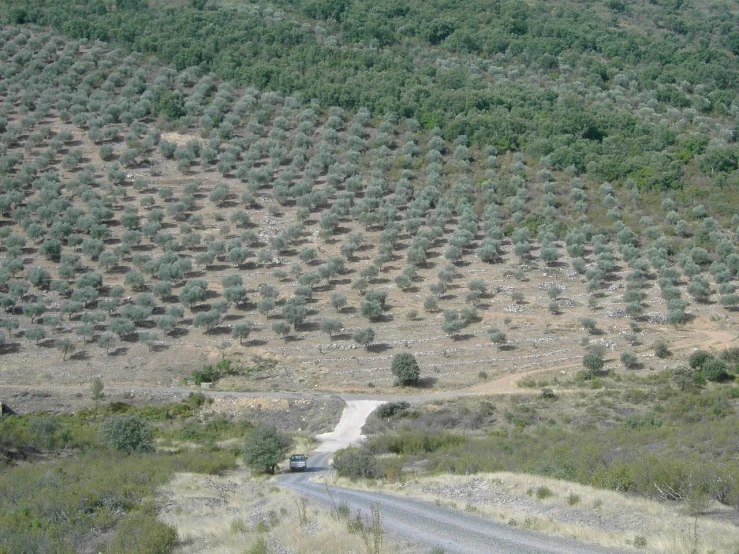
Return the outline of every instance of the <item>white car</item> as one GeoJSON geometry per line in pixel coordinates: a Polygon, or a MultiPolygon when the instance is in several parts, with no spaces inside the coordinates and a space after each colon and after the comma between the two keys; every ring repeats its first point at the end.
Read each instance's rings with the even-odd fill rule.
{"type": "Polygon", "coordinates": [[[306,455],[300,454],[295,454],[290,456],[289,465],[290,471],[305,471],[308,466],[308,459],[306,455]]]}

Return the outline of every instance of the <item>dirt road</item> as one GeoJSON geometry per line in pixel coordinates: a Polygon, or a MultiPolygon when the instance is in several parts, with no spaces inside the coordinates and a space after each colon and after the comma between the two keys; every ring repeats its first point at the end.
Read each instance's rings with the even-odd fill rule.
{"type": "Polygon", "coordinates": [[[317,435],[316,438],[322,443],[314,452],[321,453],[332,453],[356,443],[364,438],[361,434],[361,430],[370,414],[380,405],[384,403],[383,401],[373,400],[349,400],[335,429],[331,432],[317,435]]]}
{"type": "Polygon", "coordinates": [[[335,451],[361,440],[361,429],[369,414],[382,402],[362,400],[350,400],[334,432],[316,436],[321,443],[309,460],[309,472],[288,474],[279,477],[280,482],[305,496],[329,505],[345,503],[354,515],[359,512],[368,517],[372,503],[379,505],[384,531],[430,547],[441,547],[447,553],[471,554],[614,554],[632,551],[611,549],[516,528],[487,519],[454,511],[450,509],[423,501],[394,497],[383,493],[330,486],[312,479],[329,469],[330,458],[335,451]]]}

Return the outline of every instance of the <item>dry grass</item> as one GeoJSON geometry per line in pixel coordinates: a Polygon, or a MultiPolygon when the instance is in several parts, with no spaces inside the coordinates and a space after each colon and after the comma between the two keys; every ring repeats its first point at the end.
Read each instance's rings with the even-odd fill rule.
{"type": "MultiPolygon", "coordinates": [[[[636,546],[645,552],[657,554],[695,554],[709,552],[716,554],[736,554],[739,550],[739,529],[731,523],[686,515],[686,507],[673,504],[666,504],[559,480],[524,474],[506,473],[493,473],[474,476],[457,476],[425,477],[402,484],[386,484],[379,482],[353,483],[333,475],[329,478],[333,484],[369,490],[380,490],[391,494],[434,502],[456,510],[471,512],[512,525],[612,547],[636,546]]],[[[720,512],[720,506],[711,508],[720,512]]]]}
{"type": "MultiPolygon", "coordinates": [[[[362,554],[367,550],[359,535],[349,533],[345,519],[334,519],[330,512],[313,500],[307,502],[307,524],[301,524],[300,512],[301,498],[297,493],[266,480],[255,479],[247,470],[238,470],[222,477],[185,473],[178,474],[160,493],[164,506],[160,518],[176,527],[180,544],[174,552],[178,554],[202,553],[219,554],[243,554],[261,539],[268,545],[268,552],[323,553],[327,554],[346,553],[362,554]]],[[[392,542],[386,539],[382,554],[418,554],[413,547],[392,542]]]]}

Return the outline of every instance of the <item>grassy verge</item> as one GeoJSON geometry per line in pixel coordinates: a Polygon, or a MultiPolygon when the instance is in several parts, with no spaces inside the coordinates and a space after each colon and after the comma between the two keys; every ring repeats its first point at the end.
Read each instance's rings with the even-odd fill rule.
{"type": "Polygon", "coordinates": [[[691,554],[709,552],[717,554],[736,554],[739,531],[731,522],[677,513],[672,505],[580,484],[528,474],[501,472],[480,474],[473,476],[447,475],[415,478],[401,483],[367,480],[357,483],[344,478],[331,478],[331,484],[377,490],[403,497],[429,501],[461,512],[472,513],[511,526],[576,538],[580,540],[617,548],[628,546],[656,554],[691,554]]]}
{"type": "MultiPolygon", "coordinates": [[[[339,552],[390,554],[414,554],[425,551],[393,541],[384,536],[379,552],[367,548],[355,516],[342,506],[334,514],[316,502],[302,497],[288,489],[276,486],[271,482],[255,480],[248,471],[236,470],[225,475],[205,478],[201,475],[189,473],[179,473],[160,491],[166,507],[160,515],[161,520],[177,529],[180,546],[176,551],[180,554],[215,552],[222,554],[261,554],[287,551],[333,554],[339,552]]],[[[369,525],[365,518],[363,526],[369,525]]]]}

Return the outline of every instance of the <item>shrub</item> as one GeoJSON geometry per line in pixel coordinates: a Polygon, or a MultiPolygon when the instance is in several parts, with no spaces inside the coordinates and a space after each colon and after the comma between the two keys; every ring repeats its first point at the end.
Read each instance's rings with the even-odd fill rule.
{"type": "Polygon", "coordinates": [[[366,450],[355,448],[349,448],[338,451],[334,457],[333,467],[340,476],[349,478],[354,481],[365,478],[370,479],[377,478],[378,474],[377,462],[374,456],[366,450]]]}
{"type": "Polygon", "coordinates": [[[621,353],[620,357],[620,361],[622,365],[628,369],[634,368],[637,364],[637,356],[632,352],[626,351],[621,353]]]}
{"type": "Polygon", "coordinates": [[[739,363],[739,347],[730,347],[723,350],[719,353],[719,359],[728,364],[735,364],[739,363]]]}
{"type": "Polygon", "coordinates": [[[390,402],[379,406],[376,411],[377,416],[383,418],[388,418],[393,416],[410,408],[410,403],[403,401],[398,402],[390,402]]]}
{"type": "Polygon", "coordinates": [[[368,348],[373,341],[375,337],[375,331],[371,328],[361,328],[356,330],[351,339],[358,344],[360,344],[368,348]]]}
{"type": "Polygon", "coordinates": [[[704,364],[707,360],[713,359],[713,355],[711,353],[701,350],[696,350],[690,355],[689,360],[689,364],[691,368],[696,369],[700,369],[704,364]]]}
{"type": "Polygon", "coordinates": [[[142,552],[153,554],[168,554],[173,548],[177,538],[177,533],[175,528],[158,520],[152,510],[130,512],[124,517],[116,528],[115,536],[108,546],[106,553],[111,554],[136,554],[142,552]]]}
{"type": "Polygon", "coordinates": [[[395,379],[394,384],[397,386],[416,386],[418,383],[420,372],[418,364],[414,356],[409,353],[401,353],[394,356],[392,362],[391,371],[395,379]]]}
{"type": "Polygon", "coordinates": [[[268,544],[266,540],[262,537],[258,537],[248,550],[247,549],[246,554],[268,554],[269,550],[268,544]]]}
{"type": "Polygon", "coordinates": [[[152,450],[153,431],[150,425],[144,420],[135,415],[121,414],[108,417],[99,426],[98,437],[99,442],[109,448],[120,451],[127,452],[146,452],[152,450]]]}
{"type": "Polygon", "coordinates": [[[653,347],[654,351],[654,355],[659,358],[663,359],[669,356],[670,352],[667,345],[665,341],[659,340],[654,343],[653,347]]]}
{"type": "Polygon", "coordinates": [[[604,362],[602,354],[596,352],[588,351],[584,356],[582,362],[583,365],[589,372],[594,373],[601,370],[604,366],[604,362]]]}
{"type": "Polygon", "coordinates": [[[284,459],[292,443],[291,439],[286,435],[277,430],[275,426],[257,426],[248,434],[244,448],[244,460],[247,466],[257,471],[270,474],[274,474],[278,463],[284,459]]]}
{"type": "Polygon", "coordinates": [[[553,496],[553,492],[548,487],[544,486],[541,486],[536,489],[536,498],[540,500],[541,500],[552,497],[553,496]]]}
{"type": "Polygon", "coordinates": [[[722,361],[711,357],[710,359],[706,360],[701,367],[702,373],[705,378],[710,381],[719,382],[724,381],[730,378],[727,369],[727,365],[722,361]]]}
{"type": "Polygon", "coordinates": [[[506,334],[494,327],[488,330],[488,336],[491,342],[496,345],[499,349],[506,344],[507,340],[506,334]]]}
{"type": "Polygon", "coordinates": [[[592,334],[597,330],[597,326],[596,321],[592,318],[588,317],[584,317],[579,320],[582,327],[587,330],[592,334]]]}

